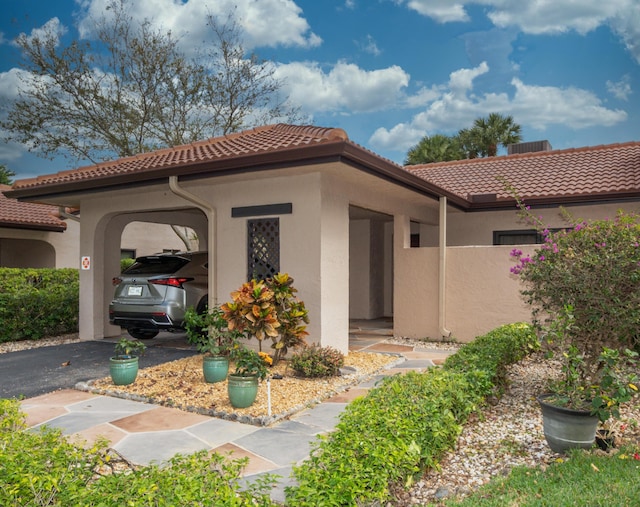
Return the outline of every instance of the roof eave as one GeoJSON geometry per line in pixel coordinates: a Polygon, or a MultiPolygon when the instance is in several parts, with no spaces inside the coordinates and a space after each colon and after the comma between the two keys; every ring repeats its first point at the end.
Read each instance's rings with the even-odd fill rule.
{"type": "Polygon", "coordinates": [[[8,190],[4,192],[7,197],[27,201],[37,199],[57,197],[91,191],[163,182],[171,176],[178,176],[185,179],[245,173],[322,163],[340,160],[357,168],[417,191],[435,199],[443,195],[448,197],[455,203],[464,202],[456,196],[406,171],[392,162],[382,158],[351,142],[338,139],[302,147],[298,146],[269,152],[257,153],[195,163],[185,163],[157,169],[91,178],[87,180],[47,184],[31,187],[8,190]]]}
{"type": "Polygon", "coordinates": [[[0,228],[22,229],[35,230],[47,232],[66,232],[66,224],[57,225],[49,224],[39,224],[20,222],[5,222],[0,220],[0,228]]]}
{"type": "MultiPolygon", "coordinates": [[[[572,206],[609,203],[620,203],[630,201],[639,201],[640,193],[632,191],[625,191],[625,192],[593,194],[569,195],[542,197],[527,197],[523,198],[524,202],[529,206],[534,207],[549,207],[572,206]]],[[[467,200],[468,205],[465,210],[471,212],[492,211],[496,211],[508,209],[515,209],[517,206],[515,199],[501,199],[497,201],[476,203],[467,200]]]]}

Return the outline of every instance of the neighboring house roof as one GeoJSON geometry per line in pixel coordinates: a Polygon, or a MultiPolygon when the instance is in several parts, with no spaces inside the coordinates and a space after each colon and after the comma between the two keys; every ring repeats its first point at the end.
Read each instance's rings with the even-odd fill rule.
{"type": "Polygon", "coordinates": [[[12,187],[5,185],[0,185],[0,227],[43,230],[47,231],[62,232],[66,230],[67,224],[57,216],[58,211],[57,207],[48,205],[22,202],[7,197],[2,193],[12,187]]]}
{"type": "Polygon", "coordinates": [[[640,142],[624,143],[572,149],[536,152],[504,156],[407,166],[406,169],[433,184],[469,202],[469,209],[485,209],[512,205],[513,199],[507,192],[501,178],[515,188],[519,196],[531,204],[559,204],[640,198],[640,142]]]}
{"type": "Polygon", "coordinates": [[[341,161],[363,170],[391,180],[436,199],[441,193],[429,183],[399,166],[350,141],[343,129],[278,124],[266,126],[190,144],[141,154],[68,171],[16,181],[8,195],[15,198],[26,199],[64,194],[71,192],[127,186],[164,181],[170,176],[185,178],[207,177],[242,172],[253,172],[285,167],[294,167],[333,161],[341,161]]]}

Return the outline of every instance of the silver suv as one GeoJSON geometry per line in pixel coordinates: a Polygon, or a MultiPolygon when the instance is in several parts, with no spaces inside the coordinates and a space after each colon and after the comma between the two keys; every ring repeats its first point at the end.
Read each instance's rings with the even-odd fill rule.
{"type": "Polygon", "coordinates": [[[188,252],[173,254],[163,254],[140,257],[118,277],[113,279],[113,283],[116,287],[114,296],[109,306],[109,323],[125,328],[132,337],[139,339],[152,339],[162,330],[169,331],[181,330],[186,309],[193,306],[200,313],[206,307],[208,296],[207,284],[208,252],[188,252]]]}

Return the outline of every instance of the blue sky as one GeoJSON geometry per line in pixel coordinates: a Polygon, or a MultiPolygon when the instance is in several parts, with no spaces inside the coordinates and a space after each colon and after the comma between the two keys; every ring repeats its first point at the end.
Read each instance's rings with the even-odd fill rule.
{"type": "MultiPolygon", "coordinates": [[[[222,15],[234,7],[243,29],[245,46],[274,63],[276,75],[284,81],[283,92],[317,125],[343,128],[354,142],[401,164],[408,149],[426,135],[451,134],[471,125],[475,118],[494,112],[512,115],[521,126],[525,142],[546,139],[557,149],[640,140],[640,0],[371,0],[133,0],[135,17],[148,18],[180,35],[187,52],[209,38],[203,22],[207,12],[222,15]]],[[[21,32],[28,34],[48,23],[54,23],[64,38],[87,33],[86,16],[103,14],[107,0],[3,0],[0,21],[0,102],[5,103],[16,95],[18,53],[11,41],[21,32]]],[[[2,142],[0,146],[0,162],[23,178],[81,166],[65,159],[45,160],[28,153],[25,146],[2,142]]]]}

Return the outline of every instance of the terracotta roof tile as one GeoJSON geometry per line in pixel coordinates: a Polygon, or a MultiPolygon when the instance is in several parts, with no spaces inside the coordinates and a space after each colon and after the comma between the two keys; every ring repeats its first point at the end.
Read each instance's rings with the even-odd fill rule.
{"type": "Polygon", "coordinates": [[[404,168],[427,181],[463,199],[472,200],[471,195],[496,194],[497,200],[511,200],[499,178],[505,178],[524,199],[583,199],[592,198],[640,197],[640,142],[540,152],[449,162],[409,166],[404,168]]]}
{"type": "Polygon", "coordinates": [[[119,159],[77,169],[18,181],[12,186],[13,190],[17,190],[55,184],[71,183],[85,180],[165,169],[190,165],[262,153],[270,153],[297,147],[322,144],[323,143],[348,141],[348,137],[342,129],[325,128],[310,126],[301,126],[278,124],[258,128],[189,144],[119,159]]]}
{"type": "Polygon", "coordinates": [[[58,208],[54,206],[23,202],[8,198],[2,192],[12,187],[5,185],[0,185],[0,227],[22,228],[46,230],[50,230],[62,232],[66,229],[66,223],[57,216],[58,208]]]}

